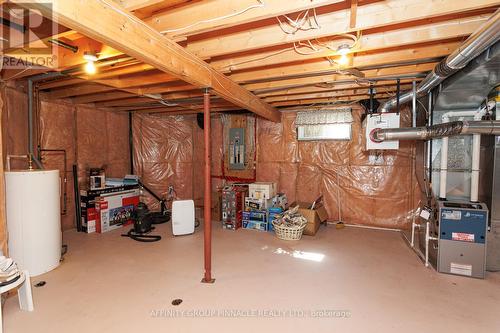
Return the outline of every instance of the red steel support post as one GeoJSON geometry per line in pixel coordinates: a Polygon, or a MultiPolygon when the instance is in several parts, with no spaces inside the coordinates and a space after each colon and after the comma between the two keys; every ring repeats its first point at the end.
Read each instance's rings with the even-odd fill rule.
{"type": "Polygon", "coordinates": [[[205,88],[204,93],[204,139],[205,149],[204,160],[205,164],[204,171],[204,184],[205,182],[204,191],[204,266],[205,272],[202,281],[204,283],[214,283],[215,279],[212,278],[211,273],[211,235],[212,231],[211,214],[211,159],[210,124],[210,97],[209,90],[205,88]]]}

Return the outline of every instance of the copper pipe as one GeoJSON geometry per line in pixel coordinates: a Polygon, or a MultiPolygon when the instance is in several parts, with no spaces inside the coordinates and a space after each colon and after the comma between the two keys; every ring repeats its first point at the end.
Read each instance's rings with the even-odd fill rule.
{"type": "Polygon", "coordinates": [[[211,277],[211,235],[212,231],[211,216],[211,159],[210,152],[211,154],[210,133],[210,95],[208,89],[205,89],[203,94],[204,106],[204,133],[205,153],[204,157],[205,165],[204,169],[205,173],[204,176],[205,180],[204,195],[204,266],[205,270],[204,277],[202,280],[203,283],[212,283],[216,280],[211,277]]]}

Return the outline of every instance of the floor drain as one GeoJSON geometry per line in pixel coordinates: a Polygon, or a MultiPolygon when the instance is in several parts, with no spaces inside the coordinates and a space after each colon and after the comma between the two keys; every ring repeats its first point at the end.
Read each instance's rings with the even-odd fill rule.
{"type": "Polygon", "coordinates": [[[45,281],[41,281],[33,285],[36,287],[42,287],[46,285],[46,282],[45,281]]]}
{"type": "Polygon", "coordinates": [[[182,299],[175,299],[172,301],[172,305],[176,306],[180,305],[183,301],[182,299]]]}

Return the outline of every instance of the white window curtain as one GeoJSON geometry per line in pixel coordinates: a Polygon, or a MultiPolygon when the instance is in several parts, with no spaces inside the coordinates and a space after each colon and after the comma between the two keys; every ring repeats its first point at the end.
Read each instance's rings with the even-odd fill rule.
{"type": "Polygon", "coordinates": [[[351,112],[351,108],[339,108],[337,109],[327,109],[311,111],[302,111],[297,113],[296,124],[297,126],[320,125],[341,124],[352,123],[353,121],[351,112]]]}

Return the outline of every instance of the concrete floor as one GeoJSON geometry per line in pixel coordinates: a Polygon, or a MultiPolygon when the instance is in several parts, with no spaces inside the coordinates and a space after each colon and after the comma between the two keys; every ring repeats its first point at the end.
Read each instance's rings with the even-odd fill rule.
{"type": "Polygon", "coordinates": [[[203,239],[201,228],[192,236],[171,237],[170,225],[161,225],[157,231],[165,236],[160,242],[147,244],[120,237],[121,230],[103,234],[84,234],[71,231],[64,234],[65,243],[69,245],[69,251],[60,267],[45,275],[33,278],[33,283],[43,280],[47,282],[44,287],[34,289],[35,313],[20,312],[16,298],[9,298],[4,307],[4,332],[156,332],[160,331],[183,332],[359,332],[421,332],[428,329],[437,332],[497,332],[500,328],[500,274],[489,273],[485,281],[441,274],[425,267],[397,233],[353,228],[338,230],[331,226],[321,228],[316,237],[305,237],[299,242],[280,241],[271,234],[248,230],[227,231],[214,224],[214,275],[217,280],[213,285],[201,284],[203,239]],[[178,298],[184,300],[180,306],[172,306],[171,301],[178,298]]]}

